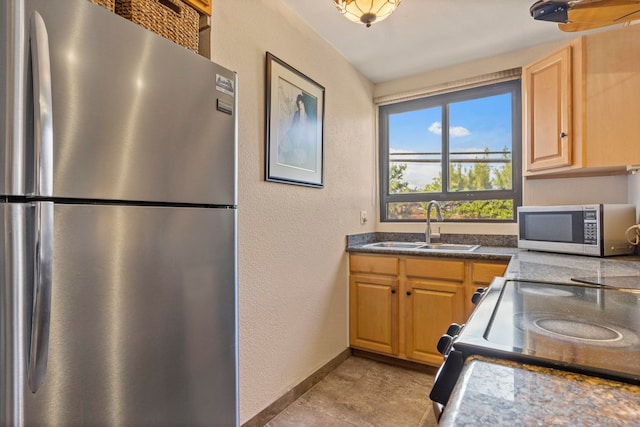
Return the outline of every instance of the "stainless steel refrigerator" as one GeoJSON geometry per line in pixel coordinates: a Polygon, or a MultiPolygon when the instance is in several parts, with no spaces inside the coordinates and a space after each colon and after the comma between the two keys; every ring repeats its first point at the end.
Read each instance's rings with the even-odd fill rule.
{"type": "Polygon", "coordinates": [[[238,424],[237,264],[237,142],[237,76],[233,73],[86,0],[0,0],[0,424],[8,426],[233,426],[238,424]]]}

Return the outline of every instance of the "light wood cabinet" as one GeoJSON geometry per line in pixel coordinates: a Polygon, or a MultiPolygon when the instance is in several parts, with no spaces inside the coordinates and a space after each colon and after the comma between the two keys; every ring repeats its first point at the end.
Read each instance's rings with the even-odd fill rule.
{"type": "Polygon", "coordinates": [[[391,355],[398,354],[398,289],[399,257],[353,254],[350,257],[350,282],[349,286],[350,328],[350,344],[355,347],[391,355]]]}
{"type": "Polygon", "coordinates": [[[391,355],[398,353],[398,279],[391,277],[379,277],[355,274],[350,277],[350,344],[356,347],[391,355]]]}
{"type": "Polygon", "coordinates": [[[353,273],[376,274],[397,276],[399,272],[399,258],[391,256],[365,255],[361,254],[352,254],[350,257],[350,271],[353,273]]]}
{"type": "Polygon", "coordinates": [[[640,129],[640,24],[585,36],[585,107],[584,130],[586,139],[585,150],[586,167],[602,168],[621,165],[640,164],[640,145],[638,138],[640,129]]]}
{"type": "Polygon", "coordinates": [[[627,165],[640,163],[640,146],[637,142],[640,126],[637,114],[640,108],[640,44],[640,24],[582,36],[573,41],[565,47],[523,68],[523,131],[524,175],[530,177],[553,177],[557,176],[602,175],[625,173],[627,165]]]}
{"type": "Polygon", "coordinates": [[[211,16],[212,12],[212,1],[210,0],[183,0],[183,1],[191,6],[199,12],[208,16],[211,16]]]}
{"type": "Polygon", "coordinates": [[[523,73],[523,90],[525,102],[524,115],[525,140],[530,142],[526,148],[526,171],[535,171],[572,165],[571,151],[573,135],[572,122],[572,54],[573,46],[568,46],[526,67],[523,73]]]}
{"type": "Polygon", "coordinates": [[[440,365],[443,359],[436,349],[437,342],[452,322],[464,323],[464,301],[465,261],[422,258],[404,258],[405,274],[405,282],[402,307],[404,320],[405,354],[408,359],[419,361],[434,365],[440,365]]]}
{"type": "Polygon", "coordinates": [[[436,345],[451,323],[464,323],[464,288],[460,282],[446,283],[415,279],[409,279],[407,283],[408,290],[404,298],[405,322],[406,355],[408,359],[419,361],[434,365],[441,365],[443,358],[437,350],[436,345]]]}
{"type": "Polygon", "coordinates": [[[464,323],[468,316],[467,295],[471,287],[489,283],[495,275],[503,274],[507,262],[479,262],[426,257],[390,256],[371,254],[350,254],[350,345],[357,348],[437,366],[441,364],[443,357],[437,352],[436,344],[451,323],[464,323]]]}

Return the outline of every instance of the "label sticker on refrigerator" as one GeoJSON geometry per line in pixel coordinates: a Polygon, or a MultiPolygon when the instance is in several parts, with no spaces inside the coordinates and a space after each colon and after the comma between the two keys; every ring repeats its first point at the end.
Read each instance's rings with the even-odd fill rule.
{"type": "Polygon", "coordinates": [[[231,96],[234,96],[235,90],[234,85],[234,81],[221,75],[216,74],[216,89],[219,91],[231,96]]]}
{"type": "Polygon", "coordinates": [[[232,115],[233,113],[233,105],[224,101],[220,99],[217,99],[217,110],[227,114],[232,115]]]}

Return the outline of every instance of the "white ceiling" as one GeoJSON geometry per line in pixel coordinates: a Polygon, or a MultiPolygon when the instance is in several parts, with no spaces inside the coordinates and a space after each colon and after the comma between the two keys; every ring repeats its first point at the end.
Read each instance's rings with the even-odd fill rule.
{"type": "Polygon", "coordinates": [[[403,0],[392,16],[369,27],[351,22],[339,14],[332,0],[283,0],[291,9],[340,52],[361,72],[374,83],[378,83],[492,56],[552,41],[575,38],[580,33],[567,33],[560,31],[555,23],[534,20],[529,13],[529,8],[536,0],[403,0]]]}

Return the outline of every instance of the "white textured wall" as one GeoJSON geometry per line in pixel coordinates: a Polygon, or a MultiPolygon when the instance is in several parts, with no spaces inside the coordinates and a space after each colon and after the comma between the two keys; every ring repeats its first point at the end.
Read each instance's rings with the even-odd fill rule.
{"type": "Polygon", "coordinates": [[[556,179],[535,179],[527,180],[525,185],[524,204],[529,205],[579,204],[608,203],[627,203],[627,175],[618,175],[614,176],[570,178],[556,179]]]}
{"type": "Polygon", "coordinates": [[[212,35],[212,60],[239,73],[239,260],[240,350],[240,419],[242,424],[348,347],[348,293],[347,258],[344,250],[346,234],[373,230],[373,225],[360,226],[359,211],[365,208],[372,218],[375,207],[375,170],[373,86],[342,57],[278,0],[225,0],[213,2],[212,35]],[[325,189],[319,189],[264,182],[265,55],[268,51],[326,87],[325,122],[325,189]]]}

